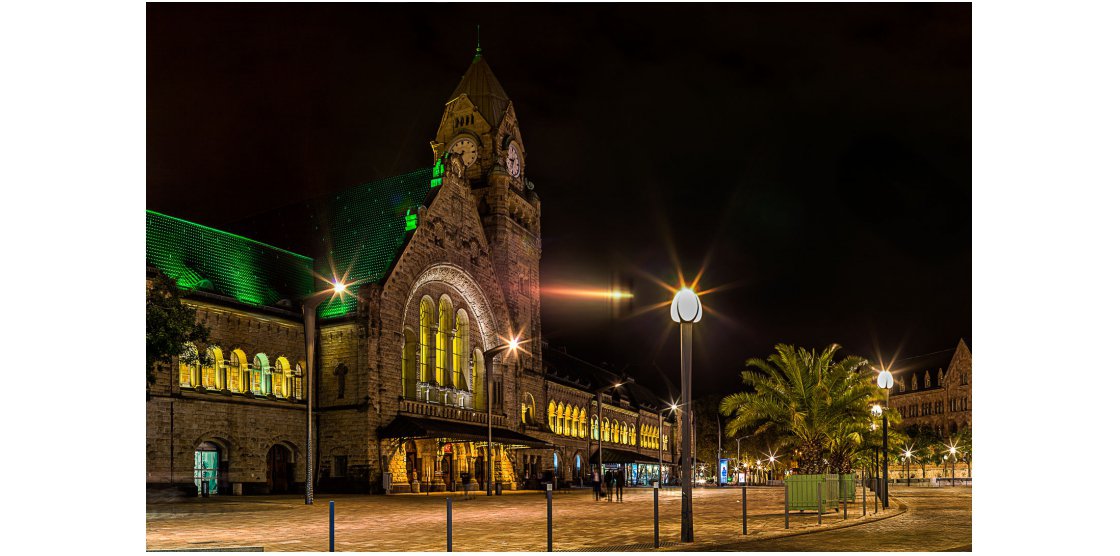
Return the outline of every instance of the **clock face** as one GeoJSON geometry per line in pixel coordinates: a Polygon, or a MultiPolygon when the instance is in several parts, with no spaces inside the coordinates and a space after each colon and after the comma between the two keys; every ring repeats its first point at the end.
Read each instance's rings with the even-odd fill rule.
{"type": "Polygon", "coordinates": [[[461,155],[466,166],[471,166],[478,159],[478,147],[474,140],[468,137],[463,137],[454,141],[448,151],[461,155]]]}
{"type": "Polygon", "coordinates": [[[517,178],[521,172],[521,162],[520,155],[516,143],[511,142],[507,151],[506,164],[507,169],[510,175],[517,178]]]}

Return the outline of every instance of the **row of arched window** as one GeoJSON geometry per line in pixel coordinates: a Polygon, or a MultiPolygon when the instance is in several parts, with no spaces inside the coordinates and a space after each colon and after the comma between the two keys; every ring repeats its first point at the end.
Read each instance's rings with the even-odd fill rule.
{"type": "MultiPolygon", "coordinates": [[[[637,437],[634,424],[620,423],[616,420],[604,418],[602,424],[603,441],[631,445],[635,445],[637,437]]],[[[599,435],[598,416],[592,416],[592,440],[599,440],[599,435]]]]}
{"type": "Polygon", "coordinates": [[[210,345],[201,354],[193,343],[187,343],[179,357],[180,387],[254,394],[264,396],[272,395],[278,398],[303,399],[302,361],[294,364],[282,355],[272,360],[264,353],[258,353],[250,360],[242,349],[236,348],[230,351],[227,359],[222,349],[215,345],[210,345]]]}
{"type": "Polygon", "coordinates": [[[642,425],[640,429],[641,433],[640,445],[644,448],[656,449],[658,446],[658,432],[656,427],[652,425],[642,425]]]}
{"type": "Polygon", "coordinates": [[[587,430],[587,413],[585,408],[580,408],[562,402],[558,404],[550,400],[548,409],[549,413],[549,426],[551,431],[561,435],[582,438],[586,438],[587,430]]]}

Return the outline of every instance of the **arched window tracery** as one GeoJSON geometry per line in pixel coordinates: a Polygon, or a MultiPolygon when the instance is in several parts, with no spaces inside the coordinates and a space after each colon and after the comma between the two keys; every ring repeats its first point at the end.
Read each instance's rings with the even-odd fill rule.
{"type": "Polygon", "coordinates": [[[453,318],[453,308],[449,297],[442,296],[439,303],[438,322],[438,332],[436,338],[435,371],[435,382],[442,386],[452,386],[449,374],[451,366],[450,339],[452,334],[453,318]]]}
{"type": "Polygon", "coordinates": [[[465,310],[460,309],[456,314],[453,344],[453,387],[463,390],[468,389],[469,382],[466,376],[469,370],[470,337],[469,320],[465,310]]]}
{"type": "Polygon", "coordinates": [[[419,360],[419,378],[421,382],[429,383],[433,381],[434,363],[434,346],[437,329],[435,319],[435,308],[433,300],[426,296],[421,300],[420,307],[419,360]]]}

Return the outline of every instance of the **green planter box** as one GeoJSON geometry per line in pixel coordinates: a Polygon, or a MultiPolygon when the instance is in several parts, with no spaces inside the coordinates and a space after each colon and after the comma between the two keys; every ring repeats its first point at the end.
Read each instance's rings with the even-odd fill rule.
{"type": "Polygon", "coordinates": [[[850,474],[839,475],[835,474],[817,474],[815,475],[790,475],[785,478],[786,487],[789,492],[789,510],[817,510],[818,507],[839,510],[841,495],[850,502],[855,502],[855,491],[854,476],[850,474]],[[820,485],[819,493],[820,501],[818,505],[818,485],[820,485]]]}

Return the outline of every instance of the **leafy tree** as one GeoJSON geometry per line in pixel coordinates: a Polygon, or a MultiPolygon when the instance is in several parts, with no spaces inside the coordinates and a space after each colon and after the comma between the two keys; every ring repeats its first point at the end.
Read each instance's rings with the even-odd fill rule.
{"type": "Polygon", "coordinates": [[[920,467],[923,479],[926,479],[926,467],[930,465],[935,466],[940,465],[943,446],[940,438],[933,429],[927,426],[912,426],[907,429],[907,433],[910,438],[913,449],[912,462],[920,467]]]}
{"type": "MultiPolygon", "coordinates": [[[[833,361],[840,345],[833,344],[819,353],[780,343],[767,359],[751,358],[741,376],[748,390],[725,397],[719,406],[724,415],[733,416],[727,425],[729,436],[742,431],[774,438],[778,449],[796,453],[801,470],[811,474],[825,472],[829,465],[825,463],[830,446],[838,447],[852,431],[847,428],[852,423],[868,423],[870,401],[882,395],[869,374],[860,372],[867,367],[867,360],[851,355],[839,361],[833,361]]],[[[850,466],[850,461],[841,464],[850,466]]]]}
{"type": "Polygon", "coordinates": [[[179,290],[174,280],[161,273],[156,273],[151,279],[147,289],[146,304],[146,335],[147,383],[149,387],[155,382],[155,366],[159,363],[169,363],[173,357],[181,353],[186,342],[206,342],[209,332],[207,328],[196,321],[196,314],[194,310],[182,304],[179,290]]]}

